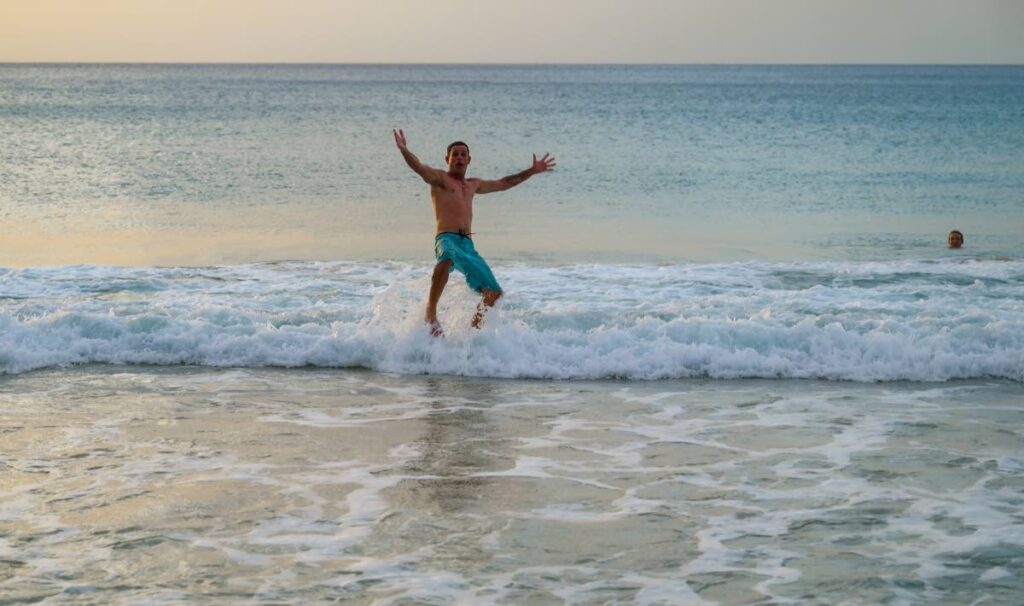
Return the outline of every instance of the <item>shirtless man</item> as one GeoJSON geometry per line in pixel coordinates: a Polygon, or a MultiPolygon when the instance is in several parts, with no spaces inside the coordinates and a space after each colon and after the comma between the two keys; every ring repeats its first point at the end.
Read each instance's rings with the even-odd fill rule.
{"type": "Polygon", "coordinates": [[[472,327],[480,328],[485,313],[503,295],[502,290],[486,262],[476,251],[470,237],[472,220],[474,195],[503,191],[520,184],[533,175],[549,171],[555,167],[555,159],[546,154],[540,159],[533,155],[532,166],[524,171],[496,180],[466,178],[466,171],[471,161],[468,145],[458,140],[448,146],[446,154],[447,171],[425,165],[408,149],[404,132],[399,128],[393,132],[396,144],[410,168],[431,186],[431,195],[436,221],[435,254],[437,262],[434,268],[425,319],[435,337],[444,334],[437,319],[437,305],[452,269],[457,269],[465,275],[469,287],[483,296],[472,321],[472,327]]]}

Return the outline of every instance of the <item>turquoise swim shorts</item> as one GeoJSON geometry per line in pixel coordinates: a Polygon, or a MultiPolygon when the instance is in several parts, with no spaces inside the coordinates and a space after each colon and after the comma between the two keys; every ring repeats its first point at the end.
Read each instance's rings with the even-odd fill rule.
{"type": "Polygon", "coordinates": [[[501,292],[501,288],[489,267],[482,257],[478,254],[470,237],[453,232],[442,232],[435,238],[435,254],[438,262],[449,260],[453,261],[451,268],[457,269],[465,275],[467,283],[471,289],[479,293],[484,289],[501,292]]]}

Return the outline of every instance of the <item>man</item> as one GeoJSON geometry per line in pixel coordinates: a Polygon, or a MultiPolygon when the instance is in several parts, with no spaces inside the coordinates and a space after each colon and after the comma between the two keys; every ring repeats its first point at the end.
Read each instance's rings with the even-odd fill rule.
{"type": "Polygon", "coordinates": [[[472,327],[480,328],[485,313],[503,295],[502,290],[486,262],[476,251],[470,237],[472,220],[474,195],[503,191],[520,184],[533,175],[550,171],[556,166],[554,158],[546,154],[539,160],[534,154],[531,168],[495,181],[466,177],[466,171],[471,161],[469,146],[460,140],[448,145],[445,159],[448,167],[447,171],[425,165],[408,149],[404,132],[399,128],[393,132],[396,144],[410,168],[431,186],[431,195],[436,221],[435,254],[438,263],[434,267],[425,318],[433,336],[444,335],[437,317],[437,304],[453,268],[463,273],[469,286],[483,297],[472,320],[472,327]]]}

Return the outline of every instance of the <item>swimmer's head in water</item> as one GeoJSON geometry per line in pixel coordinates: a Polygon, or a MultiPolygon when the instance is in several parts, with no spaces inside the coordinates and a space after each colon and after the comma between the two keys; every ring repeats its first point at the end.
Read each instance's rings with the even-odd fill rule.
{"type": "Polygon", "coordinates": [[[455,141],[447,146],[446,155],[446,161],[449,167],[449,171],[458,174],[464,174],[471,160],[468,145],[461,141],[455,141]]]}
{"type": "Polygon", "coordinates": [[[963,245],[964,241],[964,237],[962,233],[958,230],[952,230],[948,236],[948,246],[951,248],[959,248],[963,245]]]}

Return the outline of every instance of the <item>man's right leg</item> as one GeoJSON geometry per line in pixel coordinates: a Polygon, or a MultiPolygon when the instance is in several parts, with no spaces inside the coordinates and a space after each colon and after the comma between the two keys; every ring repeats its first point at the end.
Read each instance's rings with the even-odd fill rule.
{"type": "Polygon", "coordinates": [[[476,313],[471,322],[472,327],[480,329],[485,315],[490,308],[494,306],[497,301],[504,293],[500,290],[492,290],[484,288],[482,291],[483,299],[477,306],[476,313]]]}
{"type": "Polygon", "coordinates": [[[425,320],[431,327],[431,334],[435,336],[441,336],[443,333],[437,318],[437,305],[448,280],[453,261],[449,259],[438,263],[434,267],[425,320]]]}

